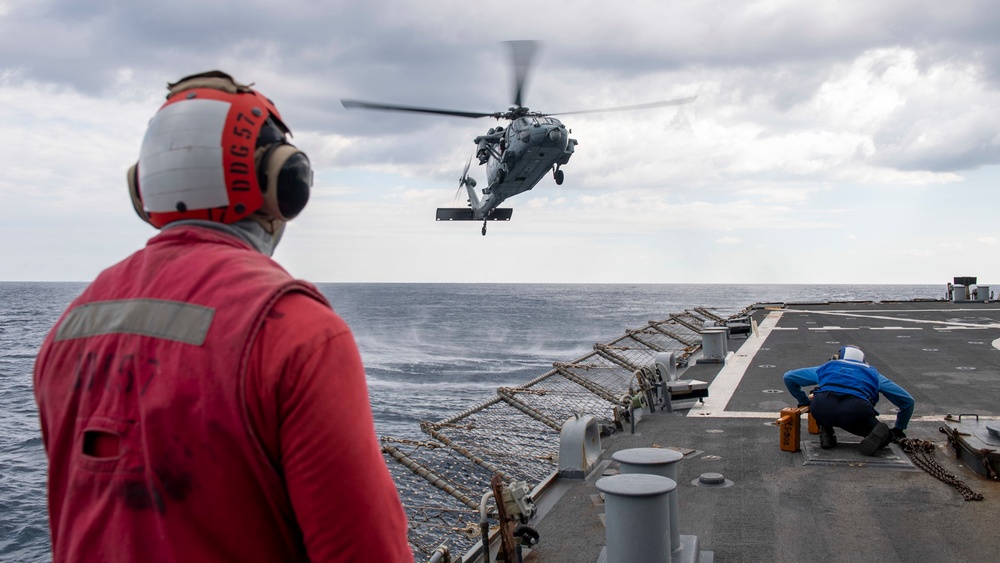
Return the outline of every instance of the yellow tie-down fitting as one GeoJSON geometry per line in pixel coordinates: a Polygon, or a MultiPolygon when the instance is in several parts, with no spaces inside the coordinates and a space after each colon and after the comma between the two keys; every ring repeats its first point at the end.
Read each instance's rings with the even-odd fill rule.
{"type": "Polygon", "coordinates": [[[780,410],[779,418],[774,422],[779,428],[779,444],[781,451],[794,452],[800,451],[800,420],[802,414],[808,414],[808,432],[811,434],[819,434],[819,427],[809,411],[809,406],[795,408],[791,407],[780,410]]]}

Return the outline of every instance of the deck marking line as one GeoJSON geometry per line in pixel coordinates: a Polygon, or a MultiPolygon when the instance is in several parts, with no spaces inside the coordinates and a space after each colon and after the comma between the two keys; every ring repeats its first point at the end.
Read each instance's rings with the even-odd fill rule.
{"type": "MultiPolygon", "coordinates": [[[[771,411],[726,411],[715,413],[697,413],[689,415],[705,418],[732,418],[755,419],[766,419],[775,420],[781,415],[777,412],[771,411]]],[[[936,415],[931,415],[913,416],[909,422],[947,422],[946,418],[947,414],[940,414],[936,415]]],[[[896,414],[885,414],[877,416],[879,420],[889,423],[894,422],[896,418],[896,414]]],[[[995,421],[1000,420],[1000,416],[984,415],[979,416],[980,421],[995,421]]],[[[693,407],[691,411],[696,410],[693,407]]]]}
{"type": "Polygon", "coordinates": [[[839,316],[851,317],[863,319],[877,319],[918,324],[925,324],[942,325],[950,327],[989,328],[1000,328],[1000,323],[980,323],[930,320],[918,319],[911,319],[899,317],[864,314],[864,311],[848,312],[805,310],[788,310],[789,313],[804,313],[839,316]]]}
{"type": "Polygon", "coordinates": [[[859,309],[855,310],[839,309],[834,309],[823,311],[800,309],[786,309],[785,312],[797,313],[836,314],[844,316],[861,316],[862,313],[866,314],[875,313],[900,313],[923,312],[992,312],[990,313],[1000,312],[1000,308],[993,303],[994,307],[974,308],[944,308],[910,309],[901,310],[891,309],[859,309]]]}
{"type": "Polygon", "coordinates": [[[698,403],[688,411],[688,416],[724,416],[723,412],[757,353],[763,345],[770,333],[782,316],[783,311],[771,311],[759,325],[760,336],[747,339],[737,352],[728,356],[725,365],[718,373],[709,387],[709,394],[704,403],[698,403]]]}

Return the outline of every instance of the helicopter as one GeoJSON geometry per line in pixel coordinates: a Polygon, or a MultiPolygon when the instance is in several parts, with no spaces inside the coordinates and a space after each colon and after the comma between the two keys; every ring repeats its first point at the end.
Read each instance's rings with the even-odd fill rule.
{"type": "Polygon", "coordinates": [[[491,117],[511,122],[506,128],[502,126],[492,127],[484,134],[472,139],[476,146],[474,155],[479,164],[487,167],[487,186],[481,190],[482,198],[476,192],[477,181],[468,175],[473,156],[470,157],[459,180],[458,190],[466,189],[468,196],[468,208],[437,208],[437,221],[483,221],[482,236],[486,235],[488,221],[510,221],[514,209],[498,207],[508,198],[530,190],[550,171],[556,184],[561,185],[566,177],[562,169],[574,154],[578,141],[570,137],[571,131],[555,116],[644,109],[685,104],[695,101],[696,96],[636,105],[555,113],[547,113],[532,111],[522,104],[522,94],[539,42],[531,40],[505,41],[510,48],[511,64],[514,70],[514,90],[513,105],[505,111],[485,113],[371,102],[348,99],[340,99],[344,108],[424,113],[469,118],[491,117]]]}

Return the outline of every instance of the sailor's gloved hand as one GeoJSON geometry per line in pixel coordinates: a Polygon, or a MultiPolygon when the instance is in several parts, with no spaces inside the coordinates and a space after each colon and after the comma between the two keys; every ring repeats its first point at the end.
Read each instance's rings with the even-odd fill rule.
{"type": "Polygon", "coordinates": [[[893,427],[891,430],[894,439],[905,439],[906,435],[904,431],[903,430],[896,427],[893,427]]]}

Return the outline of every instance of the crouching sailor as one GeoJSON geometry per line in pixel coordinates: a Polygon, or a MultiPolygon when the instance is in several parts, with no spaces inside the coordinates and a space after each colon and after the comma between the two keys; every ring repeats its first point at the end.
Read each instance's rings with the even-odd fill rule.
{"type": "Polygon", "coordinates": [[[914,400],[907,392],[864,361],[864,354],[860,348],[853,346],[846,346],[841,348],[837,356],[820,366],[796,369],[785,373],[783,379],[788,391],[798,400],[798,406],[810,406],[810,411],[820,428],[820,444],[823,449],[836,447],[835,427],[864,438],[858,449],[863,455],[870,456],[890,443],[895,438],[905,438],[905,431],[914,409],[914,400]],[[890,429],[885,423],[878,421],[875,408],[880,394],[884,395],[898,410],[894,427],[890,429]],[[817,385],[811,401],[801,387],[817,385]]]}

